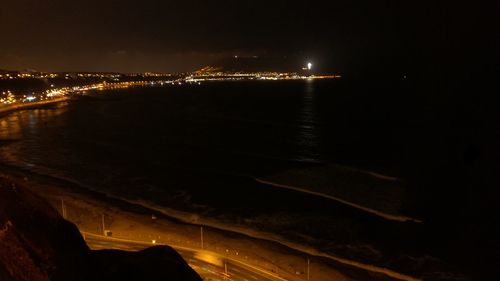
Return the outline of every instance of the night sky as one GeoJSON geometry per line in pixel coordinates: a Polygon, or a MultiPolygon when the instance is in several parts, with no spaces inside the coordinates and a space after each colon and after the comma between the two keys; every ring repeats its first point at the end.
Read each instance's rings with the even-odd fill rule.
{"type": "Polygon", "coordinates": [[[172,72],[192,70],[233,56],[281,59],[284,66],[300,68],[305,61],[312,60],[318,70],[351,73],[379,70],[400,73],[429,70],[431,64],[439,63],[443,65],[482,61],[491,61],[499,38],[493,20],[500,9],[498,3],[482,7],[471,2],[446,4],[442,1],[319,1],[202,1],[186,0],[182,1],[124,0],[119,1],[85,0],[65,1],[15,0],[2,3],[0,11],[0,69],[35,69],[43,71],[112,71],[127,72],[150,71],[172,72]],[[482,46],[492,47],[488,50],[479,51],[482,46]]]}

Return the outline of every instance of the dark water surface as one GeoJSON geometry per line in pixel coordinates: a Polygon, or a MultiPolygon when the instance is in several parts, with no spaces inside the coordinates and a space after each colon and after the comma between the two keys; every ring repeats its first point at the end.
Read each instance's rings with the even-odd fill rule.
{"type": "Polygon", "coordinates": [[[290,82],[286,83],[215,83],[197,86],[134,89],[94,94],[92,98],[86,98],[49,108],[16,112],[0,120],[0,139],[18,140],[0,148],[0,159],[9,164],[73,180],[100,190],[110,190],[147,196],[146,192],[157,191],[179,194],[189,192],[192,188],[189,183],[194,177],[221,174],[255,176],[285,167],[291,162],[321,162],[327,159],[322,153],[316,100],[318,94],[330,94],[330,84],[322,82],[290,82]]]}
{"type": "Polygon", "coordinates": [[[379,153],[387,156],[389,134],[384,134],[384,127],[377,124],[380,118],[391,114],[392,108],[383,108],[384,101],[375,103],[371,97],[362,100],[343,91],[339,81],[289,81],[283,82],[226,82],[156,88],[141,88],[93,93],[73,101],[47,108],[14,112],[0,120],[0,139],[15,140],[0,147],[0,159],[6,164],[69,181],[83,187],[122,198],[143,200],[158,206],[170,207],[213,215],[220,212],[238,216],[242,213],[258,214],[272,212],[288,212],[300,207],[302,211],[323,215],[342,207],[324,202],[320,204],[315,200],[307,201],[308,196],[283,191],[256,183],[254,178],[279,172],[293,167],[338,162],[350,157],[353,164],[381,167],[379,153]],[[362,161],[356,161],[356,155],[362,155],[362,161]]]}
{"type": "Polygon", "coordinates": [[[382,133],[369,137],[363,135],[375,118],[367,113],[367,104],[341,91],[337,81],[294,81],[290,82],[229,82],[177,87],[143,88],[94,93],[71,102],[47,108],[16,112],[0,119],[0,139],[16,140],[0,147],[0,159],[6,164],[69,181],[83,187],[121,198],[144,201],[151,204],[195,212],[222,219],[231,217],[269,220],[269,215],[287,216],[293,222],[293,215],[335,218],[358,216],[358,212],[322,199],[259,184],[252,179],[295,167],[333,162],[348,154],[356,155],[365,150],[380,151],[381,147],[370,149],[382,133]]]}

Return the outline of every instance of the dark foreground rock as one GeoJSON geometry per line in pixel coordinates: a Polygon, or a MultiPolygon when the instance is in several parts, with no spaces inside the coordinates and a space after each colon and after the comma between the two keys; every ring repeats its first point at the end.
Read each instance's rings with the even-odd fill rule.
{"type": "Polygon", "coordinates": [[[4,178],[0,178],[0,281],[34,281],[49,280],[53,281],[108,280],[160,280],[197,281],[201,279],[172,248],[165,246],[157,246],[137,252],[129,252],[114,250],[91,251],[87,246],[76,226],[65,220],[50,206],[44,201],[21,186],[16,185],[4,178]]]}

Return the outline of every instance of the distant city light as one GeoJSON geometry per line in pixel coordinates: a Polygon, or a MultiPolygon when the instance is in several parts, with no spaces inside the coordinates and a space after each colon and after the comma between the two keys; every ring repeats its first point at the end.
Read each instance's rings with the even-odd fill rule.
{"type": "MultiPolygon", "coordinates": [[[[85,84],[58,88],[53,84],[47,84],[51,87],[40,92],[30,92],[29,94],[13,93],[9,90],[0,92],[0,111],[13,105],[26,104],[43,104],[49,102],[57,102],[61,100],[67,99],[70,95],[84,93],[87,91],[121,89],[132,87],[142,87],[167,84],[176,85],[182,85],[186,83],[195,83],[199,85],[203,82],[208,81],[270,80],[329,79],[340,78],[340,75],[312,75],[312,72],[306,73],[312,69],[312,63],[308,63],[301,69],[305,72],[301,74],[294,72],[225,72],[212,67],[207,67],[192,73],[184,77],[172,78],[170,74],[152,73],[133,74],[129,77],[169,77],[168,80],[149,81],[143,80],[121,82],[117,77],[121,77],[124,74],[92,73],[74,73],[75,79],[91,77],[104,79],[107,78],[115,82],[104,81],[92,84],[85,84]]],[[[69,74],[51,73],[35,73],[25,74],[22,73],[13,75],[5,74],[0,75],[0,80],[23,79],[29,78],[34,79],[47,79],[61,77],[65,77],[69,74]]]]}

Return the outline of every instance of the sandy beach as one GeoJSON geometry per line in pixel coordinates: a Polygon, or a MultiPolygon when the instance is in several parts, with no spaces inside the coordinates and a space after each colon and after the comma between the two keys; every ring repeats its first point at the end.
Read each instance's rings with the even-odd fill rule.
{"type": "MultiPolygon", "coordinates": [[[[110,198],[100,198],[94,194],[86,193],[62,186],[49,179],[45,179],[41,176],[31,175],[28,179],[22,171],[13,171],[2,172],[2,176],[32,190],[43,197],[55,208],[69,220],[77,225],[82,232],[103,234],[102,224],[103,218],[105,230],[110,231],[113,237],[139,241],[151,242],[196,248],[200,246],[200,231],[202,225],[186,223],[139,206],[122,202],[118,203],[110,198]]],[[[378,272],[375,266],[372,270],[360,269],[357,265],[352,266],[318,255],[309,255],[286,246],[282,244],[255,238],[242,234],[204,226],[203,231],[204,249],[239,260],[268,271],[288,280],[306,280],[307,259],[310,259],[310,280],[326,281],[331,280],[418,280],[401,274],[397,279],[389,277],[387,273],[378,272]]]]}

